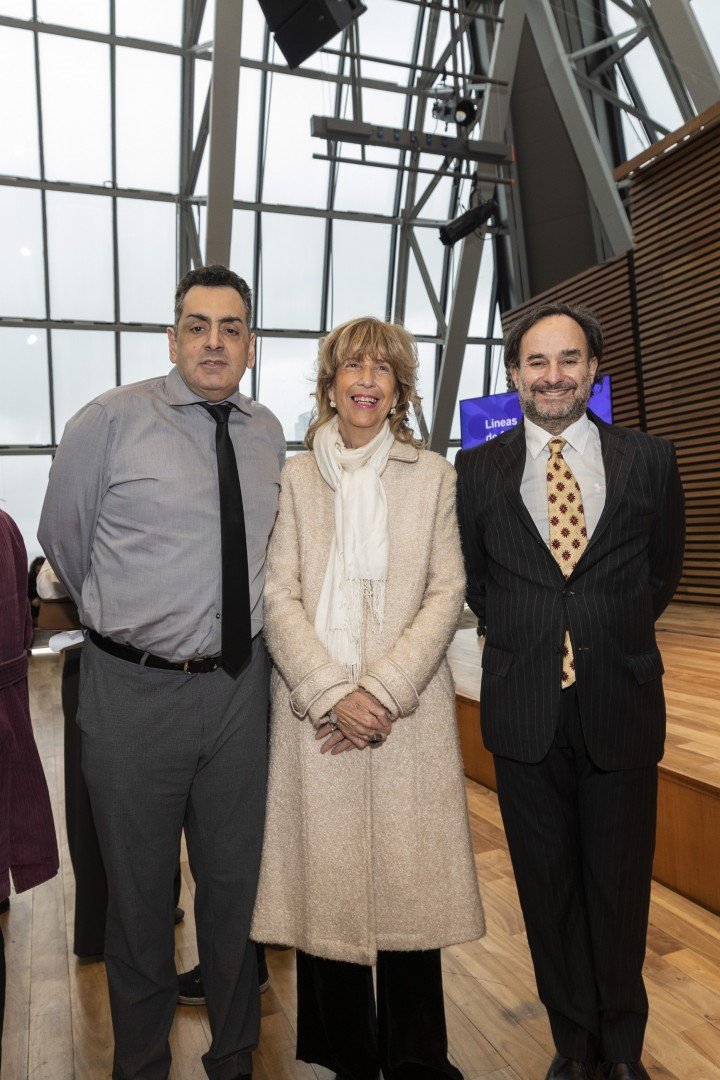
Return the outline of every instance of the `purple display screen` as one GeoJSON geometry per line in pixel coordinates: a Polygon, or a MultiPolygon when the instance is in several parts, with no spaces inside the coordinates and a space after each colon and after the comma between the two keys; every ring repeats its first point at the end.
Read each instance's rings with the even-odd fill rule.
{"type": "MultiPolygon", "coordinates": [[[[466,449],[488,441],[504,432],[517,426],[522,420],[522,413],[516,391],[462,400],[460,402],[461,442],[462,448],[466,449]]],[[[608,423],[612,422],[611,378],[605,375],[599,384],[594,387],[589,406],[596,415],[608,423]]]]}

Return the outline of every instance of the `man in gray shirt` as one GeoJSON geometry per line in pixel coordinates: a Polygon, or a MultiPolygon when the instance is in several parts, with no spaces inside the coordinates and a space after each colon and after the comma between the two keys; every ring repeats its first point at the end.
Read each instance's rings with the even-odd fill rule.
{"type": "Polygon", "coordinates": [[[194,879],[198,944],[213,1042],[203,1060],[208,1076],[221,1080],[249,1077],[260,1025],[255,946],[248,942],[264,826],[269,661],[260,635],[266,546],[275,518],[285,443],[281,425],[267,409],[239,393],[239,381],[254,361],[250,290],[243,280],[222,266],[192,270],[177,286],[174,325],[168,332],[173,369],[167,376],[111,390],[81,409],[69,422],[53,463],[38,536],[49,560],[77,604],[89,637],[83,653],[78,721],[83,733],[83,764],[110,887],[105,951],[115,1040],[114,1079],[167,1077],[171,1060],[168,1037],[177,998],[173,929],[173,881],[183,825],[194,879]]]}

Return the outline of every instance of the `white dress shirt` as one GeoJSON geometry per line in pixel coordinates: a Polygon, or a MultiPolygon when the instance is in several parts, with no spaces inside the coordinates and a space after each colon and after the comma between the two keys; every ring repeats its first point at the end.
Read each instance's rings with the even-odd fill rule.
{"type": "Polygon", "coordinates": [[[520,494],[540,534],[549,547],[549,532],[547,486],[547,463],[550,457],[549,441],[559,436],[567,442],[563,450],[563,457],[574,474],[581,490],[588,538],[592,537],[604,507],[606,494],[605,473],[598,427],[584,413],[581,418],[573,423],[558,436],[553,435],[525,417],[524,424],[527,450],[524,470],[520,488],[520,494]]]}

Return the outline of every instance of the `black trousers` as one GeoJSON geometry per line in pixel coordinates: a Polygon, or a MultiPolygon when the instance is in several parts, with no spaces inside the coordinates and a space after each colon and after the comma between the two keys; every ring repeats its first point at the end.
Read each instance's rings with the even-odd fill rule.
{"type": "Polygon", "coordinates": [[[385,1080],[438,1080],[442,1077],[462,1080],[462,1074],[448,1061],[440,951],[379,952],[377,964],[377,1008],[373,988],[372,967],[318,958],[297,950],[298,1025],[297,1058],[308,1063],[320,1064],[351,1080],[376,1080],[381,1067],[385,1080]]]}
{"type": "Polygon", "coordinates": [[[495,756],[499,800],[528,936],[540,998],[547,1009],[556,1047],[561,1054],[574,1059],[631,1062],[640,1059],[648,1008],[642,973],[645,951],[656,821],[657,767],[612,771],[599,770],[589,757],[583,736],[575,686],[562,692],[559,721],[553,745],[541,763],[529,764],[495,756]]]}

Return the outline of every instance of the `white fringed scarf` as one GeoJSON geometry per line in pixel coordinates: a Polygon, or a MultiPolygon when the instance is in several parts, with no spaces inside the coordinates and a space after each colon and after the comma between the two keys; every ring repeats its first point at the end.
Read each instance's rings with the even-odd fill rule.
{"type": "Polygon", "coordinates": [[[387,420],[376,436],[366,445],[356,449],[345,448],[339,433],[337,416],[317,430],[313,445],[316,462],[322,477],[334,491],[334,511],[335,527],[315,621],[315,628],[330,657],[346,669],[351,681],[356,682],[359,675],[363,612],[366,599],[379,627],[383,621],[388,561],[389,538],[387,500],[380,478],[395,440],[387,420]]]}

